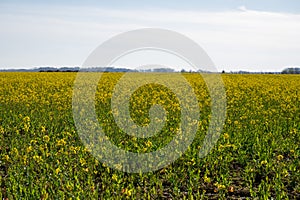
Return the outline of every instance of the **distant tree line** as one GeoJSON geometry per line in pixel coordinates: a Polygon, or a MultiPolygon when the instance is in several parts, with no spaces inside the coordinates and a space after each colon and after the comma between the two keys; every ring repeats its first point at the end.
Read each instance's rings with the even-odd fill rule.
{"type": "Polygon", "coordinates": [[[38,68],[37,71],[42,72],[77,72],[79,71],[79,67],[72,67],[74,68],[68,67],[57,68],[51,67],[40,67],[42,68],[38,68]]]}
{"type": "MultiPolygon", "coordinates": [[[[7,69],[1,70],[0,68],[0,71],[9,72],[77,72],[81,71],[86,72],[147,72],[163,72],[167,73],[178,72],[171,68],[165,68],[143,69],[133,69],[114,67],[90,67],[86,68],[72,67],[63,67],[59,68],[53,67],[39,67],[41,68],[27,69],[7,69]]],[[[223,70],[219,73],[240,74],[300,74],[300,68],[294,67],[295,68],[289,67],[291,68],[286,68],[280,72],[251,72],[245,71],[239,70],[241,71],[235,71],[225,72],[225,70],[223,70]]],[[[211,73],[213,72],[199,70],[195,71],[191,70],[188,71],[184,69],[183,69],[179,72],[184,73],[211,73]]]]}
{"type": "Polygon", "coordinates": [[[80,68],[82,69],[76,68],[66,68],[68,67],[61,68],[45,67],[43,68],[39,68],[38,71],[41,72],[76,72],[80,71],[89,72],[174,72],[174,70],[170,68],[162,68],[148,69],[142,70],[144,69],[139,70],[135,70],[126,68],[108,67],[98,67],[80,68]]]}
{"type": "Polygon", "coordinates": [[[300,74],[300,68],[287,68],[285,69],[280,73],[285,74],[300,74]]]}

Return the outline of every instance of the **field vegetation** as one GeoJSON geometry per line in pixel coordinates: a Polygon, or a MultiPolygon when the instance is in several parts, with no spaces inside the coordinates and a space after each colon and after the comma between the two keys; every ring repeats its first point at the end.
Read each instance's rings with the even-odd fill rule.
{"type": "MultiPolygon", "coordinates": [[[[222,75],[227,95],[227,111],[225,123],[218,142],[206,157],[200,159],[198,155],[210,121],[210,106],[211,100],[204,81],[198,74],[189,73],[183,74],[195,91],[201,113],[197,134],[193,142],[185,153],[172,164],[156,171],[145,173],[126,173],[109,167],[95,159],[81,141],[74,123],[72,109],[73,86],[77,73],[52,73],[40,72],[14,73],[2,72],[0,78],[0,199],[152,199],[235,199],[242,197],[261,199],[300,199],[300,75],[222,75]]],[[[154,151],[163,147],[174,137],[179,126],[180,109],[177,98],[168,88],[155,84],[149,84],[141,87],[133,93],[130,102],[131,117],[138,125],[146,125],[149,121],[149,108],[154,104],[160,104],[168,111],[167,122],[160,133],[150,138],[137,138],[129,136],[116,125],[110,104],[114,86],[122,76],[122,73],[103,73],[95,96],[97,116],[100,124],[109,139],[117,146],[128,151],[144,153],[154,151]]]]}

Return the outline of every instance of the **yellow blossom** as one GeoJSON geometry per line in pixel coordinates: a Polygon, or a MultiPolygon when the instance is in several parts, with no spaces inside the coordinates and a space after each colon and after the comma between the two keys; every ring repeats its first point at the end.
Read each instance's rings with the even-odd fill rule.
{"type": "Polygon", "coordinates": [[[0,128],[0,134],[4,134],[4,129],[1,125],[0,128]]]}
{"type": "Polygon", "coordinates": [[[80,158],[80,162],[81,166],[83,166],[87,163],[86,162],[84,158],[80,158]]]}
{"type": "Polygon", "coordinates": [[[115,174],[113,174],[112,177],[113,180],[116,181],[117,181],[118,176],[115,174]]]}
{"type": "Polygon", "coordinates": [[[211,179],[205,175],[204,178],[204,182],[209,183],[211,182],[211,179]]]}
{"type": "Polygon", "coordinates": [[[225,133],[223,137],[225,138],[223,139],[229,139],[229,134],[227,133],[225,133]]]}
{"type": "Polygon", "coordinates": [[[282,160],[284,158],[283,155],[278,155],[277,158],[278,160],[282,160]]]}
{"type": "Polygon", "coordinates": [[[151,141],[147,141],[146,144],[147,147],[151,147],[152,146],[152,142],[151,141]]]}
{"type": "Polygon", "coordinates": [[[268,162],[266,160],[262,160],[264,161],[261,161],[261,165],[266,165],[268,162]]]}
{"type": "Polygon", "coordinates": [[[50,141],[50,137],[47,135],[46,134],[43,138],[44,142],[49,142],[50,141]]]}
{"type": "Polygon", "coordinates": [[[61,172],[60,168],[58,168],[60,167],[56,168],[55,173],[58,174],[61,172]]]}
{"type": "Polygon", "coordinates": [[[26,152],[28,153],[32,151],[32,146],[30,146],[26,148],[26,152]]]}
{"type": "Polygon", "coordinates": [[[38,163],[43,161],[42,157],[37,155],[34,155],[33,158],[37,163],[38,161],[38,163]]]}
{"type": "Polygon", "coordinates": [[[41,129],[42,133],[45,133],[46,131],[46,130],[45,126],[42,126],[41,129]]]}
{"type": "Polygon", "coordinates": [[[4,155],[4,159],[8,161],[9,161],[10,158],[9,155],[4,155]]]}
{"type": "Polygon", "coordinates": [[[61,140],[57,140],[56,145],[58,146],[62,146],[66,145],[66,143],[65,139],[59,139],[61,140]]]}

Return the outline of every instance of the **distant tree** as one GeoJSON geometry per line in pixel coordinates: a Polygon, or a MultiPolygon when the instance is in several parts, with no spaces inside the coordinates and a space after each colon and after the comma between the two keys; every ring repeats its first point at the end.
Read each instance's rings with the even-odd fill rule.
{"type": "Polygon", "coordinates": [[[287,68],[285,69],[280,73],[285,74],[300,74],[300,68],[287,68]]]}
{"type": "Polygon", "coordinates": [[[226,73],[225,72],[225,70],[222,70],[222,74],[226,73]]]}

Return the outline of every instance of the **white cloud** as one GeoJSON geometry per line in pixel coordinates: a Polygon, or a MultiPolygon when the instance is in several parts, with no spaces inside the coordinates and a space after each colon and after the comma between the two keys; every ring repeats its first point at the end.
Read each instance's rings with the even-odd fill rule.
{"type": "Polygon", "coordinates": [[[239,5],[238,10],[243,11],[247,11],[247,10],[246,6],[242,5],[244,6],[240,6],[239,5]]]}
{"type": "Polygon", "coordinates": [[[250,10],[241,5],[238,10],[217,12],[204,12],[172,10],[122,10],[86,7],[47,7],[37,6],[33,7],[19,6],[14,7],[7,5],[0,7],[0,20],[0,35],[3,44],[0,48],[0,57],[3,66],[21,66],[56,65],[80,65],[92,50],[102,42],[119,33],[137,28],[154,27],[170,29],[184,34],[202,45],[220,69],[233,70],[237,69],[256,71],[280,70],[286,65],[299,65],[300,61],[300,39],[298,35],[300,31],[300,15],[296,14],[268,12],[250,10]],[[15,57],[21,58],[16,61],[15,57]]]}

